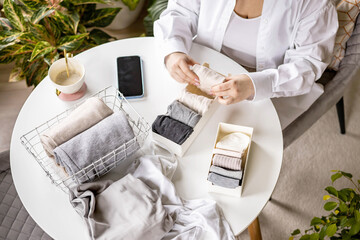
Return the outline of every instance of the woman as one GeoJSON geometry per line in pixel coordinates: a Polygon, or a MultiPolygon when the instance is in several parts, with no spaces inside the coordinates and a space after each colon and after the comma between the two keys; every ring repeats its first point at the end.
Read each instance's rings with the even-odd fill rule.
{"type": "MultiPolygon", "coordinates": [[[[160,42],[165,64],[172,77],[179,82],[185,82],[198,85],[197,75],[188,68],[196,62],[188,55],[192,41],[209,47],[225,54],[243,66],[256,69],[256,72],[228,77],[225,82],[212,88],[213,95],[218,96],[219,102],[225,104],[232,104],[246,99],[255,101],[268,98],[289,97],[307,94],[304,101],[303,96],[294,100],[301,101],[301,112],[288,109],[283,113],[283,101],[276,105],[283,128],[310,106],[323,92],[322,88],[314,83],[323,73],[331,59],[338,23],[336,9],[330,0],[218,0],[214,1],[206,0],[169,0],[168,6],[154,26],[154,32],[156,39],[160,42]]],[[[289,98],[285,101],[289,105],[289,98]]]]}

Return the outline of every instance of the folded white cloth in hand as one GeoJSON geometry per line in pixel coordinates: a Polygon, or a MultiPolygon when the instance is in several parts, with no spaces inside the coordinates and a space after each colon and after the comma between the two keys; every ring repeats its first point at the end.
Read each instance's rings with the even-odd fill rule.
{"type": "Polygon", "coordinates": [[[66,172],[73,177],[77,182],[82,183],[93,179],[106,173],[115,166],[118,162],[122,161],[133,154],[140,148],[133,131],[124,113],[121,111],[112,114],[95,125],[64,143],[54,149],[55,161],[66,169],[66,172]]]}
{"type": "Polygon", "coordinates": [[[199,88],[204,92],[210,95],[211,93],[211,88],[214,86],[224,82],[225,78],[224,76],[209,68],[198,64],[196,64],[192,66],[192,70],[198,75],[200,81],[200,85],[197,87],[199,88]]]}
{"type": "Polygon", "coordinates": [[[108,181],[99,181],[80,185],[70,193],[70,201],[75,209],[84,220],[88,228],[91,239],[124,240],[162,239],[171,229],[174,223],[172,219],[163,206],[161,199],[158,192],[152,190],[140,180],[135,178],[130,173],[116,182],[108,181]]]}
{"type": "Polygon", "coordinates": [[[216,148],[234,151],[242,153],[247,149],[250,143],[250,137],[245,134],[239,132],[235,132],[226,135],[220,139],[221,140],[217,142],[216,147],[216,148]]]}
{"type": "Polygon", "coordinates": [[[72,138],[78,134],[82,132],[91,127],[100,121],[113,113],[113,111],[100,99],[96,97],[91,97],[82,104],[75,109],[62,121],[58,124],[46,131],[40,136],[40,140],[46,153],[49,157],[53,157],[53,150],[58,146],[72,138]]]}

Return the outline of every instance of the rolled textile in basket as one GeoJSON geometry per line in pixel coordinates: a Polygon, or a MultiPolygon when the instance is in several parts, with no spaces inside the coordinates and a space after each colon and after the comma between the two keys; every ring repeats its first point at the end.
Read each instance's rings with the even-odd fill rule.
{"type": "Polygon", "coordinates": [[[72,138],[78,134],[82,132],[91,127],[100,121],[113,113],[113,111],[100,99],[96,97],[91,97],[82,104],[75,109],[62,121],[58,124],[44,132],[40,137],[40,141],[42,144],[46,154],[50,157],[53,157],[53,150],[58,146],[72,138]]]}
{"type": "Polygon", "coordinates": [[[67,173],[80,183],[93,180],[98,176],[103,175],[117,165],[115,164],[125,159],[133,154],[140,148],[133,131],[124,113],[120,111],[112,114],[95,125],[54,149],[55,161],[66,169],[67,173]]]}
{"type": "Polygon", "coordinates": [[[200,115],[191,109],[187,107],[180,102],[176,100],[175,99],[172,104],[168,106],[167,112],[166,115],[167,115],[173,119],[177,120],[193,128],[194,128],[201,118],[201,115],[200,115]]]}

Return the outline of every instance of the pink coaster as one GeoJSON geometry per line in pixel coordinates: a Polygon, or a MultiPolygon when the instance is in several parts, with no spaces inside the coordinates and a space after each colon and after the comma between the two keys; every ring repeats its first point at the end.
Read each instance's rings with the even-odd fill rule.
{"type": "Polygon", "coordinates": [[[59,98],[64,101],[72,101],[77,100],[81,98],[85,95],[87,88],[86,83],[85,85],[85,81],[82,86],[79,90],[78,92],[72,94],[68,94],[60,92],[61,91],[56,90],[56,93],[59,98]]]}

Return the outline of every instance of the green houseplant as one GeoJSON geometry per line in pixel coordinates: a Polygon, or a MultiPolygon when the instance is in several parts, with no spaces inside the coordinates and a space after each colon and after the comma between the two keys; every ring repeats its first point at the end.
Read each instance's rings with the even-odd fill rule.
{"type": "Polygon", "coordinates": [[[146,16],[145,17],[143,21],[145,29],[145,32],[147,36],[153,36],[153,23],[158,19],[159,19],[161,13],[167,8],[168,0],[149,0],[148,5],[148,15],[146,16]]]}
{"type": "Polygon", "coordinates": [[[10,75],[9,81],[17,81],[25,79],[28,86],[37,85],[47,74],[48,69],[51,63],[63,56],[63,50],[75,54],[114,39],[99,28],[109,25],[121,8],[110,8],[96,9],[96,3],[110,3],[106,0],[5,0],[2,9],[5,18],[0,18],[0,63],[9,63],[14,62],[15,66],[10,75]]]}
{"type": "Polygon", "coordinates": [[[330,240],[341,239],[347,240],[354,239],[360,239],[360,180],[354,181],[352,174],[336,170],[334,174],[330,177],[333,184],[339,178],[345,178],[351,183],[351,187],[338,190],[331,186],[326,187],[325,190],[329,193],[322,198],[327,201],[324,205],[324,209],[330,213],[326,216],[318,217],[314,217],[311,221],[309,229],[305,230],[303,234],[298,228],[290,235],[292,235],[289,240],[300,238],[298,239],[302,240],[332,239],[330,240]]]}

